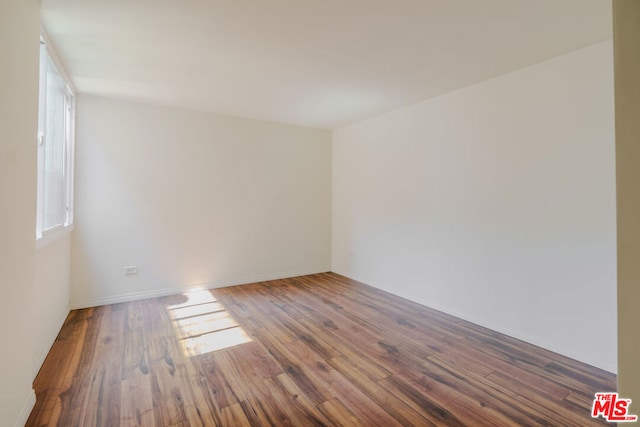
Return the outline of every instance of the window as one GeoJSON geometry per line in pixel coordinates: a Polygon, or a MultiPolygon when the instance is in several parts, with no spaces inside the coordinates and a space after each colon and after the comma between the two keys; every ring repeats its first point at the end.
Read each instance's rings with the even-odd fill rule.
{"type": "Polygon", "coordinates": [[[41,40],[40,67],[40,79],[37,162],[38,160],[37,211],[36,238],[40,239],[70,226],[73,222],[73,154],[75,102],[74,94],[56,66],[45,43],[41,40]]]}

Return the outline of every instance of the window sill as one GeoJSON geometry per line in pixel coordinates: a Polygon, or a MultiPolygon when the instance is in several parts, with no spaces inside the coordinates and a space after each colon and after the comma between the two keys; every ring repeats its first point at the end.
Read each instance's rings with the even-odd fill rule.
{"type": "Polygon", "coordinates": [[[69,234],[73,231],[74,226],[75,225],[71,224],[66,226],[60,226],[44,232],[42,236],[36,239],[36,249],[38,250],[43,248],[47,246],[61,238],[69,234]]]}

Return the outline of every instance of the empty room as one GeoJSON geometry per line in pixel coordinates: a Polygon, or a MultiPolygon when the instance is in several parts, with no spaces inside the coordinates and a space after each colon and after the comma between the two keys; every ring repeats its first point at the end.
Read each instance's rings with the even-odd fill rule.
{"type": "Polygon", "coordinates": [[[6,0],[0,3],[2,71],[0,82],[0,186],[3,203],[0,248],[0,328],[4,349],[0,356],[0,426],[506,426],[543,425],[581,426],[636,422],[640,409],[640,106],[640,0],[533,0],[265,1],[220,0],[154,1],[6,0]]]}

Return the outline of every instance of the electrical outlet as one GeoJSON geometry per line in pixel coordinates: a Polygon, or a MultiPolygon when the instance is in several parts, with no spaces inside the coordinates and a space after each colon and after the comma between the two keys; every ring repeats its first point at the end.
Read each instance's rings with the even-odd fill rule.
{"type": "Polygon", "coordinates": [[[137,266],[125,266],[124,269],[124,274],[125,276],[134,275],[138,273],[138,269],[137,266]]]}

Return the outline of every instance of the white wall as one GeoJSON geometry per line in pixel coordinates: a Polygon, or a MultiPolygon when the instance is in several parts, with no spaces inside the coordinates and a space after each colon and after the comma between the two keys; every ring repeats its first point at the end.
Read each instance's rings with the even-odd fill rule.
{"type": "Polygon", "coordinates": [[[44,361],[69,312],[70,304],[70,276],[71,254],[71,234],[66,234],[36,251],[36,272],[35,291],[31,302],[35,307],[34,319],[38,326],[36,330],[34,339],[36,344],[34,366],[35,375],[44,361]]]}
{"type": "Polygon", "coordinates": [[[616,368],[616,261],[612,43],[604,42],[524,69],[336,130],[333,139],[333,271],[614,372],[616,368]]]}
{"type": "MultiPolygon", "coordinates": [[[[35,268],[35,289],[32,301],[35,307],[34,319],[37,325],[34,338],[35,347],[34,372],[34,378],[42,365],[70,310],[70,279],[71,257],[71,233],[72,227],[68,227],[63,231],[58,231],[39,241],[37,245],[35,268]]],[[[67,82],[71,81],[65,67],[56,51],[52,41],[43,33],[49,57],[53,59],[57,69],[64,77],[67,82]]]]}
{"type": "Polygon", "coordinates": [[[38,326],[34,319],[35,309],[33,302],[35,279],[36,145],[38,97],[39,17],[39,2],[35,0],[9,0],[0,2],[0,57],[2,61],[0,68],[0,199],[3,203],[0,212],[0,291],[2,302],[0,312],[0,339],[2,346],[0,353],[0,425],[9,426],[23,424],[35,400],[32,388],[35,349],[34,338],[38,326]]]}
{"type": "Polygon", "coordinates": [[[209,287],[330,270],[331,184],[331,133],[325,131],[153,106],[81,95],[77,104],[76,186],[76,223],[72,241],[72,307],[100,304],[178,291],[199,284],[209,287]],[[122,267],[136,264],[140,274],[124,277],[122,267]]]}

